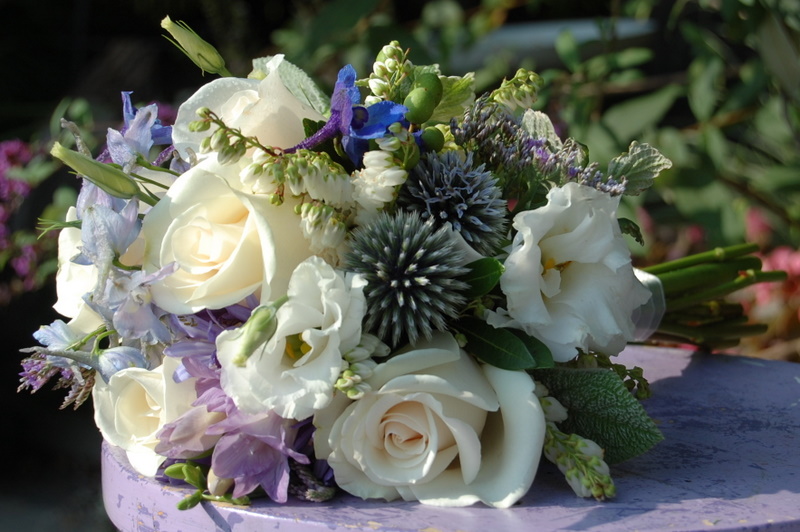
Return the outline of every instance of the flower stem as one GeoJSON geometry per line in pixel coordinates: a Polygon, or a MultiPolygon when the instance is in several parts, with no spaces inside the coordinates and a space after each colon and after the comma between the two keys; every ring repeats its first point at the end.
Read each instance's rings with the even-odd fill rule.
{"type": "Polygon", "coordinates": [[[758,251],[758,246],[755,244],[746,243],[722,248],[719,247],[709,251],[692,255],[671,261],[643,268],[643,270],[654,275],[658,275],[696,265],[712,262],[720,262],[743,256],[758,251]]]}
{"type": "Polygon", "coordinates": [[[667,304],[667,312],[682,310],[705,301],[723,297],[736,291],[751,285],[763,282],[768,282],[781,281],[787,278],[786,272],[780,271],[770,271],[766,272],[758,270],[749,269],[740,273],[738,277],[732,281],[726,282],[712,287],[706,290],[697,291],[675,299],[668,299],[667,304]]]}

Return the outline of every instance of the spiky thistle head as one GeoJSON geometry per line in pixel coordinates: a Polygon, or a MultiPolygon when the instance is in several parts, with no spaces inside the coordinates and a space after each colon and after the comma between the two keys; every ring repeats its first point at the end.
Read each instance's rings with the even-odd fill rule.
{"type": "Polygon", "coordinates": [[[362,274],[367,282],[365,289],[367,308],[365,329],[372,332],[386,343],[396,346],[404,339],[413,344],[421,337],[430,338],[434,329],[445,331],[447,318],[456,318],[466,301],[462,293],[468,286],[456,278],[468,271],[462,265],[462,253],[456,249],[450,233],[445,227],[437,229],[431,221],[426,221],[416,212],[400,211],[394,214],[381,213],[375,221],[354,231],[350,251],[345,256],[345,267],[349,270],[362,274]]]}
{"type": "Polygon", "coordinates": [[[440,154],[430,153],[421,158],[399,193],[397,205],[404,209],[419,212],[424,220],[432,220],[437,227],[447,222],[481,255],[494,255],[506,229],[506,202],[502,197],[502,191],[497,185],[497,179],[482,165],[474,167],[471,152],[464,156],[454,150],[440,154]]]}

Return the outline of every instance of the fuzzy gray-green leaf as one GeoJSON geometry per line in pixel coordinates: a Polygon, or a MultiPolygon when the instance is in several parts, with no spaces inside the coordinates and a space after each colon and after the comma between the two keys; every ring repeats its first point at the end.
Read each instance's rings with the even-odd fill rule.
{"type": "Polygon", "coordinates": [[[637,195],[649,188],[660,172],[671,167],[673,163],[656,149],[648,144],[634,141],[630,144],[628,152],[621,154],[610,162],[608,168],[608,175],[617,179],[626,178],[627,182],[625,195],[637,195]]]}
{"type": "Polygon", "coordinates": [[[576,434],[592,440],[605,449],[605,461],[610,464],[618,463],[642,454],[663,439],[663,435],[641,405],[625,387],[622,380],[615,372],[607,369],[587,369],[553,368],[534,372],[534,377],[547,387],[551,395],[559,400],[568,410],[568,419],[559,425],[562,431],[576,434]]]}

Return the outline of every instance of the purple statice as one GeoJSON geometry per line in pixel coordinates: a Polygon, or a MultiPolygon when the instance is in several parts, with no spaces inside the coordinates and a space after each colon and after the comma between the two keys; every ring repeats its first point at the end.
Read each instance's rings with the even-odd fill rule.
{"type": "Polygon", "coordinates": [[[369,106],[360,105],[360,92],[355,85],[356,77],[355,69],[348,64],[339,71],[331,100],[331,115],[327,122],[312,136],[286,151],[291,153],[301,149],[310,149],[341,134],[343,147],[355,166],[360,166],[363,155],[367,150],[369,140],[386,136],[388,127],[394,123],[403,121],[408,108],[390,101],[382,101],[369,106]]]}

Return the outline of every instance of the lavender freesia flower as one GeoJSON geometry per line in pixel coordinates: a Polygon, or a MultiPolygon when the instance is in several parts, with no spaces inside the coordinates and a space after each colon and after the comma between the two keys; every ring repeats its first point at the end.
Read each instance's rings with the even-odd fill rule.
{"type": "Polygon", "coordinates": [[[308,457],[292,449],[296,432],[293,420],[287,420],[270,411],[260,414],[251,415],[235,410],[224,420],[210,428],[211,433],[222,434],[214,450],[212,458],[212,469],[218,477],[234,479],[233,497],[241,497],[261,486],[272,500],[283,503],[287,501],[290,475],[289,458],[304,464],[310,463],[308,457]]]}

